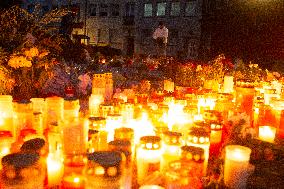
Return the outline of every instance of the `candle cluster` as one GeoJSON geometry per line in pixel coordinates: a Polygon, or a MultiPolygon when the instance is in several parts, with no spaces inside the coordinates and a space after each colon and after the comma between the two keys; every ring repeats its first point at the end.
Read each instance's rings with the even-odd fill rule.
{"type": "MultiPolygon", "coordinates": [[[[92,94],[89,98],[89,109],[82,109],[79,99],[64,99],[60,97],[35,98],[22,102],[14,102],[11,96],[0,95],[0,158],[2,159],[0,188],[11,188],[25,184],[25,188],[31,188],[35,186],[48,188],[57,187],[68,189],[89,188],[107,188],[111,189],[126,188],[202,188],[202,177],[207,175],[210,158],[221,156],[222,145],[226,139],[224,129],[231,116],[243,111],[249,118],[249,128],[259,132],[258,138],[269,143],[273,143],[276,137],[282,137],[283,103],[278,95],[266,95],[266,90],[262,91],[249,83],[240,82],[234,87],[231,77],[226,77],[223,91],[201,90],[197,91],[189,90],[178,91],[178,97],[173,93],[175,84],[171,81],[165,81],[165,92],[149,96],[141,94],[133,96],[133,92],[129,91],[121,98],[113,98],[113,83],[111,74],[96,74],[94,77],[92,94]],[[33,170],[37,178],[30,178],[28,171],[33,170]],[[27,158],[31,162],[19,163],[19,158],[27,158]],[[41,170],[46,170],[46,180],[42,179],[45,172],[41,170]]],[[[227,145],[225,149],[224,184],[231,188],[245,188],[247,177],[251,174],[250,159],[251,149],[238,145],[227,145]]]]}

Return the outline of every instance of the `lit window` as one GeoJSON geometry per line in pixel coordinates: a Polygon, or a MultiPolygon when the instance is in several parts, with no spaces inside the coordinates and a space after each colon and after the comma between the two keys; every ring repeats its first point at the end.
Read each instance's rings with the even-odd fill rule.
{"type": "Polygon", "coordinates": [[[148,4],[144,4],[144,16],[147,17],[153,16],[152,15],[152,13],[153,7],[151,3],[146,3],[148,4]]]}
{"type": "Polygon", "coordinates": [[[165,16],[166,12],[166,3],[157,3],[157,16],[165,16]]]}
{"type": "Polygon", "coordinates": [[[171,16],[179,16],[180,14],[180,2],[172,2],[171,5],[171,14],[170,12],[171,16]]]}
{"type": "Polygon", "coordinates": [[[191,1],[186,2],[185,11],[185,15],[188,16],[194,16],[196,5],[196,1],[195,0],[191,0],[191,1]]]}
{"type": "Polygon", "coordinates": [[[106,4],[100,4],[99,16],[105,17],[108,16],[108,5],[106,4]]]}

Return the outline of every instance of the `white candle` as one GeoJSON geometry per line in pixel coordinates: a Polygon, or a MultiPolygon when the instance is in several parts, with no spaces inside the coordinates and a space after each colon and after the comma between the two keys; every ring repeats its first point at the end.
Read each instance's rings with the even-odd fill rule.
{"type": "Polygon", "coordinates": [[[224,93],[232,93],[233,91],[234,83],[233,79],[235,78],[232,76],[224,76],[224,93]]]}
{"type": "Polygon", "coordinates": [[[51,153],[53,154],[49,154],[47,158],[47,163],[48,181],[48,186],[51,187],[60,185],[62,177],[63,177],[64,171],[64,167],[62,159],[60,155],[59,154],[55,154],[51,153]]]}
{"type": "Polygon", "coordinates": [[[226,157],[225,156],[224,175],[224,181],[226,186],[233,189],[239,189],[246,188],[246,185],[247,179],[250,173],[249,166],[249,162],[251,151],[251,149],[243,146],[235,145],[230,145],[225,147],[226,157]]]}
{"type": "Polygon", "coordinates": [[[98,116],[99,114],[99,108],[100,104],[104,102],[104,99],[102,95],[98,95],[92,94],[89,98],[89,114],[93,116],[98,116]]]}
{"type": "Polygon", "coordinates": [[[156,171],[160,170],[161,153],[160,146],[160,137],[154,136],[146,136],[141,138],[142,143],[141,143],[139,148],[137,150],[137,181],[139,185],[143,184],[145,178],[149,175],[156,171]]]}
{"type": "Polygon", "coordinates": [[[260,140],[272,143],[274,142],[276,132],[276,128],[269,126],[259,126],[259,138],[260,140]]]}

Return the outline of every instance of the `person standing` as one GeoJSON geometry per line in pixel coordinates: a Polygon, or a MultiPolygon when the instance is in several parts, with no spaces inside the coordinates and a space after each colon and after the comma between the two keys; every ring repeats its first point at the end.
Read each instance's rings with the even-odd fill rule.
{"type": "Polygon", "coordinates": [[[166,56],[166,50],[168,38],[168,30],[165,26],[163,22],[160,21],[159,24],[158,29],[157,27],[153,34],[153,39],[155,40],[156,52],[157,56],[165,58],[166,56]]]}

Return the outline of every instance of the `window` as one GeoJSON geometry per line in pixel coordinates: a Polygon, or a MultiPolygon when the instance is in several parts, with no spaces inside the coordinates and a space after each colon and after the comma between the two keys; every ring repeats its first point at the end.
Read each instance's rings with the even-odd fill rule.
{"type": "Polygon", "coordinates": [[[99,16],[106,17],[108,16],[108,5],[106,4],[100,4],[100,8],[99,6],[100,9],[99,12],[99,16]]]}
{"type": "Polygon", "coordinates": [[[111,16],[116,17],[118,17],[120,14],[120,9],[119,4],[111,4],[110,7],[111,12],[111,16]]]}
{"type": "Polygon", "coordinates": [[[97,16],[97,4],[90,4],[89,9],[89,15],[92,16],[97,16]]]}
{"type": "Polygon", "coordinates": [[[160,16],[165,16],[166,12],[166,3],[157,3],[157,14],[155,15],[160,16]]]}
{"type": "Polygon", "coordinates": [[[195,0],[191,0],[191,1],[186,2],[185,7],[185,16],[194,16],[196,4],[196,1],[195,0]]]}
{"type": "Polygon", "coordinates": [[[128,3],[130,2],[126,3],[125,8],[125,16],[128,17],[134,17],[135,15],[135,3],[128,3]]]}
{"type": "Polygon", "coordinates": [[[153,7],[151,3],[146,3],[148,4],[144,4],[144,16],[147,17],[151,17],[152,15],[153,7]]]}
{"type": "Polygon", "coordinates": [[[179,16],[180,14],[180,2],[172,2],[171,5],[171,10],[170,15],[173,16],[179,16]]]}

